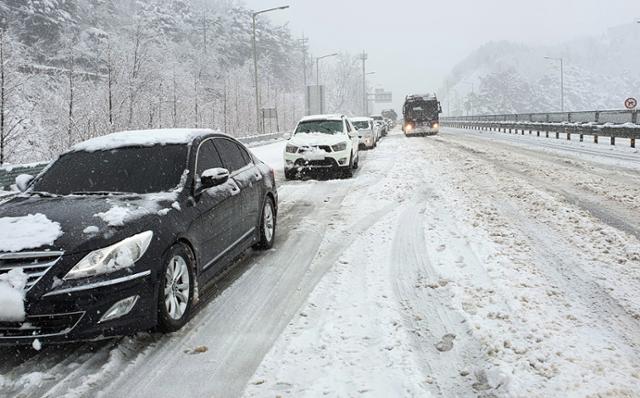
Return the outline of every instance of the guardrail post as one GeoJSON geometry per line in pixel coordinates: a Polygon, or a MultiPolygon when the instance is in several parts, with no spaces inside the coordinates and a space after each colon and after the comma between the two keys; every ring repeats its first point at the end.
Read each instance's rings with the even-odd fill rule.
{"type": "Polygon", "coordinates": [[[579,140],[580,138],[580,142],[584,142],[584,135],[581,131],[579,138],[580,136],[579,140]]]}
{"type": "Polygon", "coordinates": [[[521,135],[525,135],[525,132],[524,127],[521,131],[521,135]]]}
{"type": "Polygon", "coordinates": [[[599,139],[598,138],[598,134],[594,134],[593,137],[594,144],[598,144],[599,139]]]}
{"type": "Polygon", "coordinates": [[[571,131],[570,133],[569,129],[565,128],[566,136],[568,141],[572,140],[571,139],[571,131]]]}
{"type": "Polygon", "coordinates": [[[611,145],[613,145],[614,147],[615,143],[615,136],[612,135],[610,141],[611,141],[611,145]]]}
{"type": "Polygon", "coordinates": [[[636,142],[636,138],[631,136],[630,141],[631,148],[635,148],[636,147],[635,140],[636,142]]]}
{"type": "Polygon", "coordinates": [[[559,131],[555,130],[557,131],[555,131],[556,139],[559,139],[560,138],[560,134],[559,131]]]}
{"type": "Polygon", "coordinates": [[[545,134],[546,138],[549,138],[549,131],[547,130],[545,130],[545,134]]]}
{"type": "Polygon", "coordinates": [[[536,133],[537,133],[537,137],[540,137],[540,130],[537,130],[536,133]]]}

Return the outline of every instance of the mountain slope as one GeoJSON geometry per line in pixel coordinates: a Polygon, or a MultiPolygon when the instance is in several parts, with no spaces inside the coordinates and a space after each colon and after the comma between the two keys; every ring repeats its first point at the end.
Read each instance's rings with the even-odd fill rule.
{"type": "Polygon", "coordinates": [[[448,83],[441,89],[444,109],[454,115],[478,113],[544,112],[559,111],[561,102],[560,77],[560,61],[544,59],[546,56],[564,59],[565,111],[601,109],[618,109],[623,107],[624,99],[630,96],[640,96],[640,47],[640,26],[633,24],[612,28],[600,36],[576,40],[556,46],[532,46],[507,42],[494,42],[484,45],[455,67],[447,79],[448,83]]]}

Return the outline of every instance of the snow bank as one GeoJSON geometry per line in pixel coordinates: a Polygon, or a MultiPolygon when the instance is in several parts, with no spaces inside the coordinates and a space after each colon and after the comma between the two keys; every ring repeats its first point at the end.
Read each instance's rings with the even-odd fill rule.
{"type": "Polygon", "coordinates": [[[91,139],[76,145],[71,149],[71,152],[84,151],[91,152],[116,149],[125,147],[138,146],[171,145],[169,144],[187,144],[197,137],[206,134],[216,133],[216,131],[204,129],[158,129],[156,130],[150,130],[128,131],[115,133],[91,139]]]}
{"type": "Polygon", "coordinates": [[[8,217],[0,218],[0,252],[15,252],[27,249],[33,249],[47,245],[52,245],[63,233],[59,223],[49,220],[45,215],[39,214],[31,215],[19,217],[8,217]]]}
{"type": "Polygon", "coordinates": [[[20,322],[25,320],[25,309],[24,304],[25,288],[28,277],[21,268],[17,269],[13,269],[7,273],[0,274],[0,321],[9,322],[20,322]]]}

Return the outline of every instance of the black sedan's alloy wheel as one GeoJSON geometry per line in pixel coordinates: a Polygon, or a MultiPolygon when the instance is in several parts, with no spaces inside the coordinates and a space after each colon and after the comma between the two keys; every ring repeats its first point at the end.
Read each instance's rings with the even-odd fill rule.
{"type": "Polygon", "coordinates": [[[159,313],[158,325],[161,330],[165,332],[171,332],[179,330],[188,320],[192,307],[195,281],[194,268],[194,258],[190,249],[183,244],[176,244],[169,251],[166,258],[163,273],[160,279],[160,285],[158,301],[159,313]]]}
{"type": "Polygon", "coordinates": [[[261,216],[259,241],[254,247],[255,249],[264,250],[272,249],[275,240],[276,222],[276,214],[274,205],[272,200],[269,196],[265,201],[264,207],[261,216]]]}

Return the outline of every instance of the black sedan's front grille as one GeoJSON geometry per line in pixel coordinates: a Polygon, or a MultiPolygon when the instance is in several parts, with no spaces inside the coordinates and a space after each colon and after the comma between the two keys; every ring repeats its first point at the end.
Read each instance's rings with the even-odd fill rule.
{"type": "Polygon", "coordinates": [[[44,251],[42,252],[29,252],[7,253],[0,254],[0,274],[4,274],[14,269],[22,269],[28,278],[25,290],[31,289],[62,256],[63,252],[44,251]]]}
{"type": "Polygon", "coordinates": [[[0,340],[4,338],[32,338],[61,335],[68,333],[76,326],[83,316],[85,312],[76,312],[74,313],[27,316],[25,322],[0,322],[0,340]]]}

